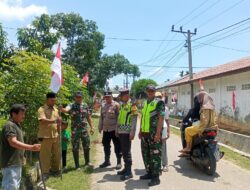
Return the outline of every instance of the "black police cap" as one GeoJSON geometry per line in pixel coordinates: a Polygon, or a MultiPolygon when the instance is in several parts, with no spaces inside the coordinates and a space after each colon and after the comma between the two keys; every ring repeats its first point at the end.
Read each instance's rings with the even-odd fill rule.
{"type": "Polygon", "coordinates": [[[129,89],[125,88],[124,88],[120,90],[119,91],[121,95],[128,94],[129,94],[129,89]]]}
{"type": "Polygon", "coordinates": [[[153,85],[151,84],[146,87],[147,92],[148,90],[152,90],[156,91],[156,87],[153,85]]]}
{"type": "Polygon", "coordinates": [[[56,98],[56,93],[52,92],[48,92],[50,93],[47,93],[46,97],[47,99],[52,98],[56,98]]]}
{"type": "Polygon", "coordinates": [[[105,91],[104,94],[104,96],[112,96],[112,92],[110,91],[105,91]]]}
{"type": "Polygon", "coordinates": [[[77,93],[76,91],[75,97],[82,97],[83,95],[84,94],[80,91],[78,91],[77,93]]]}

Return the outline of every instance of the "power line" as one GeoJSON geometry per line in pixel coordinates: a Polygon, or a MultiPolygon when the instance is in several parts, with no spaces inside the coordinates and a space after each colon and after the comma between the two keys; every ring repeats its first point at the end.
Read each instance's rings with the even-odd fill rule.
{"type": "MultiPolygon", "coordinates": [[[[173,55],[163,66],[159,67],[162,68],[162,67],[167,65],[168,64],[182,51],[183,47],[183,45],[179,50],[178,49],[174,55],[173,53],[173,55]]],[[[160,71],[158,70],[155,72],[154,72],[147,77],[149,78],[151,77],[160,71]]]]}
{"type": "MultiPolygon", "coordinates": [[[[230,34],[226,36],[224,36],[221,38],[219,38],[213,41],[208,42],[209,45],[216,42],[223,40],[232,36],[237,36],[235,35],[243,34],[241,32],[245,31],[249,29],[250,29],[250,27],[247,27],[245,28],[230,34]]],[[[198,45],[193,48],[198,49],[203,47],[207,45],[198,45]]]]}
{"type": "Polygon", "coordinates": [[[198,18],[202,15],[206,13],[208,11],[212,9],[210,8],[212,8],[220,2],[222,0],[218,0],[218,1],[212,4],[208,7],[203,10],[199,13],[194,16],[181,26],[184,26],[198,18]]]}
{"type": "MultiPolygon", "coordinates": [[[[165,67],[171,69],[171,68],[176,69],[177,67],[177,69],[181,68],[186,69],[184,68],[188,68],[190,67],[184,66],[178,66],[180,67],[175,66],[171,67],[173,66],[169,67],[171,66],[162,65],[164,66],[160,65],[138,65],[136,66],[143,67],[165,67]]],[[[210,68],[212,67],[202,67],[196,66],[198,67],[192,67],[198,69],[203,69],[210,68]]]]}
{"type": "Polygon", "coordinates": [[[207,20],[197,27],[200,28],[204,26],[215,19],[216,19],[220,16],[224,14],[235,7],[243,2],[245,0],[241,0],[237,2],[231,6],[226,9],[225,9],[221,12],[213,17],[207,20]]]}
{"type": "MultiPolygon", "coordinates": [[[[144,64],[149,63],[153,61],[153,62],[157,60],[159,58],[165,55],[167,55],[171,52],[175,50],[177,50],[175,49],[183,45],[183,42],[181,42],[181,43],[176,46],[175,46],[172,48],[168,50],[163,52],[157,56],[151,59],[150,59],[147,61],[140,63],[140,65],[146,65],[144,64]]],[[[162,58],[165,59],[165,58],[166,57],[162,58]]]]}
{"type": "Polygon", "coordinates": [[[235,26],[236,26],[242,23],[246,22],[250,20],[250,18],[246,18],[248,19],[245,19],[233,24],[221,29],[211,33],[205,35],[200,37],[193,40],[194,41],[204,38],[206,38],[207,37],[223,31],[235,26]]]}
{"type": "Polygon", "coordinates": [[[190,12],[177,21],[175,24],[176,26],[178,24],[190,16],[196,11],[200,8],[209,1],[207,0],[204,1],[192,10],[190,11],[192,12],[190,12]]]}
{"type": "Polygon", "coordinates": [[[245,53],[250,53],[250,50],[246,50],[238,49],[227,47],[215,45],[210,44],[206,43],[198,43],[201,45],[213,47],[223,49],[235,51],[245,53]]]}
{"type": "MultiPolygon", "coordinates": [[[[177,24],[181,22],[187,18],[191,15],[201,7],[209,1],[207,0],[204,1],[196,7],[183,17],[176,22],[175,24],[177,24]]],[[[157,55],[155,58],[155,56],[157,53],[161,48],[164,42],[165,41],[162,41],[156,50],[155,52],[154,50],[154,52],[149,60],[145,61],[144,61],[143,65],[144,64],[151,62],[153,59],[154,61],[152,62],[155,62],[156,59],[154,59],[158,57],[157,55]]],[[[168,32],[164,39],[168,39],[167,38],[169,35],[171,31],[168,31],[168,32]]],[[[168,44],[164,47],[166,48],[168,47],[170,43],[172,41],[168,41],[169,43],[166,43],[168,44]]],[[[175,38],[176,34],[171,38],[173,40],[175,38]]],[[[161,50],[160,54],[162,52],[161,50]]]]}
{"type": "Polygon", "coordinates": [[[113,40],[129,41],[137,41],[152,42],[165,42],[174,41],[178,42],[179,41],[183,41],[181,40],[165,39],[144,39],[128,38],[112,37],[108,37],[104,39],[113,40]]]}

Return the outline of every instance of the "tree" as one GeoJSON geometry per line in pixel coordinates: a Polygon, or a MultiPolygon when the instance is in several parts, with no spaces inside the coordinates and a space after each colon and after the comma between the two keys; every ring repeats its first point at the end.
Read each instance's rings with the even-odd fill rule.
{"type": "Polygon", "coordinates": [[[11,72],[7,72],[1,76],[0,81],[1,84],[4,84],[0,90],[4,97],[4,103],[3,107],[8,108],[15,103],[21,103],[26,105],[27,109],[26,118],[23,124],[26,135],[26,142],[33,142],[36,140],[38,123],[37,116],[37,111],[40,106],[44,104],[45,96],[46,92],[48,92],[48,88],[50,79],[50,62],[47,60],[39,56],[21,51],[15,55],[10,58],[9,62],[13,65],[11,72]]]}
{"type": "Polygon", "coordinates": [[[141,79],[137,81],[135,81],[132,85],[131,90],[134,96],[135,95],[137,97],[141,96],[144,97],[145,97],[145,90],[147,86],[151,84],[157,86],[157,84],[154,80],[150,79],[141,79]]]}
{"type": "Polygon", "coordinates": [[[17,34],[18,44],[20,48],[24,49],[29,52],[39,55],[43,57],[51,60],[54,56],[52,50],[51,50],[54,44],[56,44],[60,36],[60,34],[55,30],[53,30],[52,25],[52,21],[50,16],[46,14],[44,14],[39,17],[38,17],[33,21],[29,27],[18,29],[17,34]]]}
{"type": "Polygon", "coordinates": [[[7,48],[7,33],[3,30],[2,25],[0,22],[0,60],[1,62],[4,53],[7,48]]]}
{"type": "MultiPolygon", "coordinates": [[[[27,109],[26,118],[23,124],[24,130],[26,133],[26,142],[32,143],[32,142],[36,141],[38,127],[37,112],[38,108],[45,103],[45,97],[46,93],[50,91],[49,86],[51,78],[51,68],[50,70],[51,61],[42,57],[29,52],[20,51],[10,58],[9,64],[14,65],[9,71],[0,76],[0,95],[2,95],[4,101],[0,101],[1,105],[0,106],[6,110],[14,103],[21,103],[26,105],[27,109]]],[[[83,87],[80,84],[80,78],[77,76],[78,74],[74,67],[65,64],[63,67],[64,81],[64,85],[62,86],[58,95],[58,104],[67,104],[71,102],[73,94],[74,93],[79,90],[83,91],[83,87]]],[[[88,95],[84,94],[86,98],[89,99],[88,95]]]]}
{"type": "Polygon", "coordinates": [[[66,47],[63,51],[62,62],[74,67],[80,76],[83,76],[86,72],[90,72],[90,94],[97,89],[103,89],[108,79],[121,73],[132,74],[135,76],[140,76],[139,68],[135,65],[131,64],[124,56],[118,53],[111,56],[106,54],[102,55],[102,50],[104,47],[104,35],[98,31],[98,28],[95,22],[90,20],[84,20],[79,14],[71,13],[67,14],[63,13],[59,13],[54,15],[43,15],[34,20],[29,28],[23,28],[18,31],[18,39],[19,45],[29,51],[47,58],[51,59],[52,53],[51,48],[56,43],[59,38],[66,40],[66,47]]]}
{"type": "Polygon", "coordinates": [[[117,84],[114,88],[115,91],[119,91],[120,88],[117,84]]]}

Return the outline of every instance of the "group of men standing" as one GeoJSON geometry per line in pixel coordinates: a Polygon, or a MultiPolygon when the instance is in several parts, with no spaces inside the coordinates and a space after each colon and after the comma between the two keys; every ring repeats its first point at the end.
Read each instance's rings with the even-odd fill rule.
{"type": "Polygon", "coordinates": [[[39,144],[30,145],[24,143],[22,130],[21,129],[21,124],[25,117],[26,107],[21,104],[13,104],[10,110],[10,118],[3,127],[0,137],[1,149],[1,159],[0,166],[2,169],[3,178],[2,185],[3,190],[16,190],[20,188],[22,166],[25,161],[24,151],[26,150],[39,152],[39,159],[44,180],[48,179],[50,175],[56,176],[60,176],[60,153],[62,155],[59,135],[61,128],[62,121],[60,112],[69,113],[71,120],[71,126],[72,138],[71,136],[73,155],[76,169],[79,169],[79,155],[80,141],[81,139],[85,161],[85,165],[92,166],[90,162],[90,140],[89,133],[94,134],[94,129],[92,125],[90,111],[86,103],[83,103],[83,95],[80,91],[75,94],[75,99],[74,103],[69,105],[65,108],[56,106],[57,99],[56,94],[51,92],[46,95],[46,103],[38,109],[38,120],[39,122],[38,139],[39,144]],[[87,123],[90,125],[90,131],[87,124],[87,123]]]}
{"type": "MultiPolygon", "coordinates": [[[[86,166],[92,166],[90,159],[90,134],[94,135],[94,128],[92,124],[90,111],[88,105],[83,102],[83,93],[77,92],[74,97],[74,102],[64,108],[60,106],[56,107],[57,98],[55,93],[47,93],[45,104],[38,109],[38,118],[39,124],[38,139],[40,144],[36,144],[32,145],[24,144],[20,124],[24,120],[26,108],[22,105],[13,105],[10,111],[10,120],[4,125],[1,137],[3,144],[3,148],[7,148],[11,151],[2,151],[3,162],[1,164],[3,171],[3,179],[2,186],[4,190],[13,189],[19,189],[21,178],[21,172],[24,156],[24,150],[36,151],[40,151],[41,170],[45,180],[51,175],[60,175],[60,146],[61,148],[59,134],[62,121],[60,112],[69,114],[71,118],[71,137],[73,156],[76,169],[80,169],[79,158],[80,141],[82,144],[86,166]]],[[[104,162],[100,165],[100,169],[110,166],[111,140],[113,141],[117,162],[116,169],[118,170],[122,168],[121,160],[122,156],[125,164],[124,168],[117,173],[121,180],[127,180],[133,177],[132,170],[132,164],[131,145],[132,141],[135,137],[138,115],[138,110],[135,103],[131,102],[128,89],[124,89],[119,92],[121,100],[120,104],[112,100],[112,92],[105,92],[104,97],[104,103],[101,109],[101,114],[99,124],[99,133],[103,132],[103,137],[102,141],[104,148],[104,162]]],[[[141,117],[141,124],[139,134],[139,139],[141,139],[141,151],[146,171],[146,174],[140,177],[141,180],[150,179],[149,186],[160,185],[161,163],[162,139],[162,129],[164,120],[165,110],[164,101],[155,97],[156,88],[150,84],[146,89],[148,99],[144,104],[141,117]]]]}
{"type": "Polygon", "coordinates": [[[55,175],[59,175],[60,169],[60,155],[59,136],[58,131],[62,121],[59,111],[70,114],[71,120],[71,133],[72,151],[76,169],[80,168],[79,160],[79,156],[80,142],[82,143],[83,152],[84,152],[85,165],[92,166],[90,162],[90,140],[88,127],[87,122],[90,127],[90,134],[94,134],[94,130],[91,119],[91,115],[87,104],[83,102],[83,95],[80,91],[75,94],[75,101],[71,104],[64,108],[60,106],[59,110],[55,107],[56,101],[56,93],[47,93],[47,100],[45,105],[39,108],[38,112],[39,128],[38,137],[41,143],[40,159],[41,163],[41,169],[43,173],[43,176],[46,180],[51,174],[55,175]]]}
{"type": "MultiPolygon", "coordinates": [[[[135,103],[131,102],[128,89],[124,89],[120,91],[120,105],[112,99],[112,93],[107,91],[104,95],[104,103],[101,109],[101,114],[99,124],[99,132],[103,131],[103,137],[102,141],[104,148],[104,153],[105,157],[104,163],[100,165],[100,168],[110,166],[110,144],[112,139],[114,146],[117,159],[117,164],[116,169],[121,169],[121,157],[122,155],[125,165],[124,169],[116,174],[121,175],[120,180],[126,180],[132,178],[133,176],[131,168],[132,166],[131,143],[135,136],[138,116],[138,110],[135,103]]],[[[161,173],[162,141],[162,131],[164,122],[165,110],[165,106],[163,101],[155,96],[156,90],[152,84],[146,87],[147,99],[143,106],[141,118],[141,122],[139,134],[139,138],[141,141],[141,151],[146,171],[146,175],[140,176],[140,180],[150,180],[148,185],[151,186],[159,185],[160,181],[159,177],[161,173]]]]}

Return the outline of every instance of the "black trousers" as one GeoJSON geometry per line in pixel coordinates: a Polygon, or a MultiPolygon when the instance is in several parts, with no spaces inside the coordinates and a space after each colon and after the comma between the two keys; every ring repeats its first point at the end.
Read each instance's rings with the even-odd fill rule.
{"type": "Polygon", "coordinates": [[[122,154],[121,153],[120,142],[118,137],[116,137],[115,132],[116,131],[107,132],[107,131],[105,132],[104,130],[103,135],[102,143],[104,147],[105,159],[105,161],[109,161],[110,160],[111,148],[111,140],[113,141],[114,147],[115,152],[117,159],[121,159],[122,154]]]}
{"type": "Polygon", "coordinates": [[[120,141],[122,154],[125,165],[125,169],[127,170],[131,170],[132,161],[131,148],[131,142],[129,138],[131,136],[128,134],[119,134],[119,139],[120,141]]]}
{"type": "Polygon", "coordinates": [[[63,168],[66,167],[67,161],[67,150],[62,150],[62,164],[63,168]]]}

